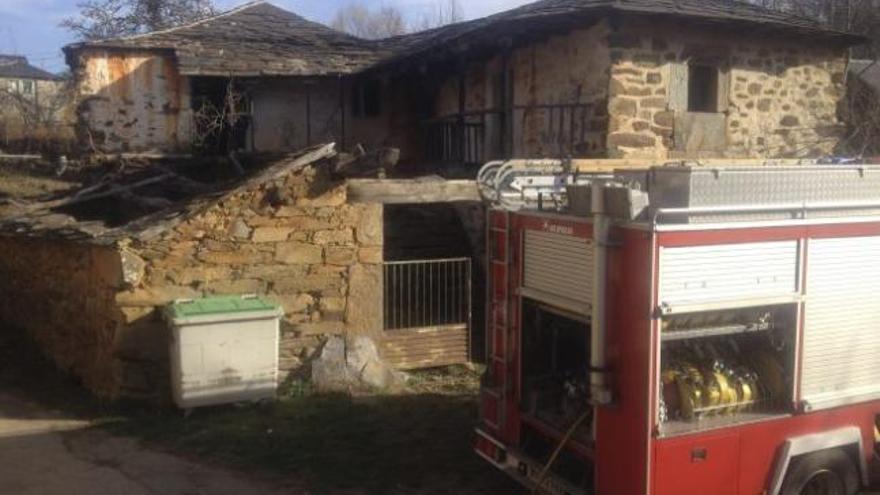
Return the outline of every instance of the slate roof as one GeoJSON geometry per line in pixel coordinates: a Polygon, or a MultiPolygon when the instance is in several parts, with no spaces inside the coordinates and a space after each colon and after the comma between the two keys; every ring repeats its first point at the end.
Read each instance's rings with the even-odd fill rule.
{"type": "Polygon", "coordinates": [[[876,91],[880,92],[880,61],[864,60],[851,60],[849,66],[849,71],[851,76],[858,78],[876,91]]]}
{"type": "Polygon", "coordinates": [[[83,47],[132,49],[166,49],[175,51],[183,75],[252,76],[317,76],[356,73],[387,55],[374,43],[342,33],[267,3],[258,2],[245,5],[222,14],[184,26],[131,37],[73,44],[64,48],[69,60],[72,53],[83,47]]]}
{"type": "Polygon", "coordinates": [[[514,34],[518,26],[521,32],[526,32],[540,24],[555,26],[583,22],[584,18],[597,18],[610,15],[640,15],[699,21],[709,24],[740,26],[748,29],[753,35],[760,28],[765,33],[783,34],[832,40],[846,45],[853,45],[865,42],[865,38],[856,34],[834,30],[813,19],[763,7],[739,0],[542,0],[484,18],[455,24],[432,30],[383,40],[386,49],[393,52],[392,56],[381,63],[386,63],[423,54],[453,42],[465,42],[475,38],[493,39],[504,34],[514,34]]]}
{"type": "Polygon", "coordinates": [[[4,55],[0,54],[0,78],[32,79],[35,80],[56,80],[60,79],[58,76],[33,66],[28,63],[26,57],[15,55],[4,55]]]}
{"type": "Polygon", "coordinates": [[[176,53],[182,75],[251,76],[317,76],[351,74],[370,68],[426,54],[449,45],[474,39],[493,40],[499,36],[527,32],[538,26],[553,26],[561,28],[591,19],[617,14],[640,15],[692,20],[715,24],[740,25],[753,33],[760,28],[767,32],[831,40],[850,45],[864,42],[863,37],[829,29],[814,20],[761,7],[738,0],[542,0],[488,17],[374,42],[339,32],[262,1],[245,5],[223,14],[181,27],[131,37],[74,44],[64,48],[69,57],[79,49],[86,47],[125,49],[166,49],[176,53]]]}

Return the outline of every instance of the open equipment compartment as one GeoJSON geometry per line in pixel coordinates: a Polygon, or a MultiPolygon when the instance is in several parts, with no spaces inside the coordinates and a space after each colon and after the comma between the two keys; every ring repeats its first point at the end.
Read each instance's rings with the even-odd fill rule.
{"type": "Polygon", "coordinates": [[[759,306],[668,315],[661,319],[661,367],[658,410],[661,436],[669,436],[753,421],[791,412],[794,382],[797,312],[797,304],[783,304],[772,306],[759,306]]]}
{"type": "MultiPolygon", "coordinates": [[[[590,325],[587,318],[527,298],[523,300],[522,317],[522,381],[523,385],[521,410],[527,417],[541,422],[559,431],[566,431],[587,410],[591,408],[589,401],[589,355],[590,325]]],[[[575,431],[574,440],[586,445],[592,441],[591,421],[585,421],[575,431]]]]}
{"type": "Polygon", "coordinates": [[[520,443],[521,450],[531,458],[546,464],[572,427],[571,436],[551,467],[553,475],[584,492],[593,486],[592,470],[583,467],[593,463],[593,406],[590,402],[589,365],[591,327],[588,317],[548,304],[524,297],[521,311],[522,387],[519,407],[523,425],[520,443]]]}

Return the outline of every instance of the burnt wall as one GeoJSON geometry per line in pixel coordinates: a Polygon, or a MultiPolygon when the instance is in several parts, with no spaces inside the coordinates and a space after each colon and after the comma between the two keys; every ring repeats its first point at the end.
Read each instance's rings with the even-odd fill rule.
{"type": "Polygon", "coordinates": [[[107,152],[125,152],[148,151],[174,152],[185,151],[190,147],[192,116],[188,78],[179,74],[173,55],[147,52],[126,52],[95,50],[87,50],[78,54],[75,96],[78,138],[86,149],[107,152]]]}
{"type": "Polygon", "coordinates": [[[248,85],[247,92],[252,103],[253,118],[252,139],[252,148],[256,151],[269,151],[298,150],[318,143],[339,142],[342,122],[339,106],[339,79],[317,80],[308,80],[292,78],[274,78],[276,79],[254,80],[248,85]]]}
{"type": "MultiPolygon", "coordinates": [[[[465,111],[470,115],[484,111],[486,159],[502,157],[500,111],[507,107],[511,120],[511,150],[513,157],[554,157],[571,155],[577,157],[600,156],[604,153],[610,61],[606,39],[609,27],[603,22],[590,27],[548,37],[513,48],[509,55],[510,87],[505,93],[504,55],[499,54],[487,60],[469,64],[465,74],[465,111]]],[[[459,113],[459,77],[454,75],[443,80],[435,97],[434,114],[439,117],[453,116],[459,113]]]]}
{"type": "MultiPolygon", "coordinates": [[[[424,79],[420,76],[408,75],[406,76],[379,76],[378,106],[379,112],[373,115],[368,115],[364,112],[357,112],[353,104],[353,92],[374,76],[352,77],[343,80],[343,93],[342,110],[345,114],[345,127],[344,144],[346,150],[351,150],[360,143],[367,151],[383,147],[393,147],[401,150],[400,167],[407,174],[407,167],[421,162],[423,158],[422,149],[423,130],[419,124],[419,108],[425,106],[424,79]]],[[[337,141],[341,148],[343,143],[337,141]]]]}

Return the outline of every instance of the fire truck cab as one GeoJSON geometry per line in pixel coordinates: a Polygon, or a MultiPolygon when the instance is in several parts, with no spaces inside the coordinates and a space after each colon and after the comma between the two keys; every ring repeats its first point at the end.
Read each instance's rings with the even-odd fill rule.
{"type": "Polygon", "coordinates": [[[475,450],[482,458],[538,492],[558,494],[663,495],[853,494],[869,483],[875,453],[880,391],[880,167],[853,165],[816,165],[719,168],[684,164],[584,174],[561,161],[489,163],[479,175],[480,188],[489,205],[487,225],[488,277],[487,314],[488,366],[483,382],[475,450]]]}

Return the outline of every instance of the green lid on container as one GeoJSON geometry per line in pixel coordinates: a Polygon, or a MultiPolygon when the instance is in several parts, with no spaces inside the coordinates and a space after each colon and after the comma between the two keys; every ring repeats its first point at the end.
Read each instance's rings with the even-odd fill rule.
{"type": "Polygon", "coordinates": [[[216,315],[277,310],[277,305],[260,297],[247,295],[248,296],[218,296],[187,300],[179,300],[169,305],[166,309],[168,315],[174,319],[178,319],[216,315]]]}

